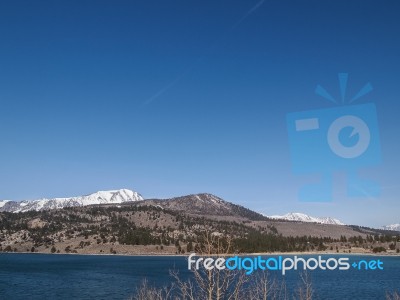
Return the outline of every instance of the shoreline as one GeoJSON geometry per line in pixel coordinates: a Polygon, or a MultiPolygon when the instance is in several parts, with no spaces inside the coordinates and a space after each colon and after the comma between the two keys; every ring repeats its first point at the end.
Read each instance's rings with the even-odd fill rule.
{"type": "MultiPolygon", "coordinates": [[[[206,254],[196,254],[196,256],[217,256],[221,257],[232,256],[312,256],[325,255],[348,256],[368,256],[391,257],[400,257],[400,253],[370,253],[356,252],[348,253],[326,252],[263,252],[261,253],[241,253],[221,254],[217,255],[213,254],[210,255],[206,254]]],[[[84,256],[108,256],[131,257],[187,257],[194,252],[187,254],[174,254],[158,253],[160,254],[152,253],[123,254],[121,253],[114,254],[108,253],[58,253],[36,252],[0,252],[0,255],[5,254],[20,254],[55,255],[61,255],[84,256]]]]}

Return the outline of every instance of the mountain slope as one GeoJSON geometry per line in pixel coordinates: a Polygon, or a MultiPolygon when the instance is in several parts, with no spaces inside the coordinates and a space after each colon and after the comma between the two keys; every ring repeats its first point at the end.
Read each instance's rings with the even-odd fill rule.
{"type": "Polygon", "coordinates": [[[272,219],[277,219],[291,221],[308,222],[325,224],[336,225],[346,225],[337,219],[329,217],[314,217],[301,213],[287,213],[287,214],[280,216],[279,215],[269,216],[268,217],[272,219]]]}
{"type": "Polygon", "coordinates": [[[0,201],[0,211],[12,212],[16,213],[19,212],[48,210],[49,209],[56,209],[68,207],[84,206],[98,204],[115,204],[143,200],[142,196],[136,192],[126,189],[119,189],[121,190],[99,191],[88,195],[65,198],[58,198],[46,199],[46,198],[35,200],[25,200],[20,202],[7,200],[0,201]]]}

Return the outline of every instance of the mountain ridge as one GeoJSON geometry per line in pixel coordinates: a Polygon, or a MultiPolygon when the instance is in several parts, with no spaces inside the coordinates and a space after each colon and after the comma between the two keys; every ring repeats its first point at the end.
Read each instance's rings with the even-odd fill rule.
{"type": "Polygon", "coordinates": [[[127,189],[117,189],[119,190],[99,191],[81,196],[57,198],[44,198],[32,200],[15,201],[9,200],[0,200],[0,212],[15,212],[13,213],[32,211],[32,210],[37,211],[53,209],[58,209],[66,207],[70,207],[85,206],[99,204],[118,204],[126,202],[133,202],[143,200],[143,197],[137,192],[127,189]]]}
{"type": "Polygon", "coordinates": [[[386,230],[395,231],[400,231],[400,223],[395,223],[397,224],[393,224],[382,226],[382,229],[386,230]]]}
{"type": "Polygon", "coordinates": [[[302,213],[295,212],[291,212],[284,215],[277,215],[267,216],[268,218],[280,220],[293,221],[312,223],[316,223],[334,225],[345,225],[344,223],[337,219],[330,217],[315,217],[302,213]]]}
{"type": "MultiPolygon", "coordinates": [[[[334,217],[315,217],[303,213],[293,212],[282,215],[264,215],[240,205],[229,202],[217,196],[207,193],[192,194],[183,196],[163,199],[145,199],[138,193],[129,189],[116,189],[118,190],[99,191],[89,194],[81,196],[68,197],[44,198],[33,200],[14,201],[12,200],[0,200],[0,212],[10,212],[14,213],[32,211],[38,211],[54,209],[60,209],[66,207],[79,207],[93,205],[128,205],[132,204],[157,206],[163,209],[167,209],[183,211],[193,215],[206,215],[218,217],[234,217],[247,218],[251,220],[269,220],[336,225],[347,225],[334,217]]],[[[400,231],[400,224],[390,224],[392,225],[381,226],[382,230],[396,231],[400,231]]]]}
{"type": "Polygon", "coordinates": [[[10,212],[14,213],[32,211],[37,211],[57,209],[68,207],[79,207],[93,205],[122,205],[157,206],[163,209],[167,209],[187,212],[193,215],[202,215],[234,217],[248,218],[254,220],[262,220],[266,218],[262,215],[242,206],[226,201],[221,198],[209,193],[204,193],[194,194],[164,199],[145,199],[138,193],[128,189],[118,189],[120,190],[100,191],[82,196],[59,198],[43,198],[35,200],[26,200],[20,201],[4,200],[0,201],[0,212],[10,212]]]}

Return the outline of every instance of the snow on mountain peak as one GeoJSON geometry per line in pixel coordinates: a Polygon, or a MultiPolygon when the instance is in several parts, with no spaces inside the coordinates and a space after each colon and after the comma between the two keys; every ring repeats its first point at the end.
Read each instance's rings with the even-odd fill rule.
{"type": "Polygon", "coordinates": [[[6,200],[0,201],[0,211],[17,212],[22,212],[34,210],[38,211],[42,210],[62,208],[66,207],[83,206],[98,204],[116,204],[126,202],[143,200],[142,196],[136,192],[128,189],[118,189],[120,190],[99,191],[88,195],[65,198],[53,198],[47,199],[45,198],[36,200],[12,201],[6,200]]]}
{"type": "Polygon", "coordinates": [[[398,222],[397,224],[393,224],[384,226],[382,226],[382,229],[387,230],[396,231],[400,231],[400,225],[398,222]]]}
{"type": "Polygon", "coordinates": [[[288,213],[286,214],[281,216],[277,215],[269,216],[267,217],[274,219],[278,219],[291,221],[308,222],[337,225],[346,225],[337,219],[329,217],[314,217],[307,215],[303,213],[288,213]]]}
{"type": "Polygon", "coordinates": [[[0,208],[4,206],[7,202],[10,202],[12,200],[0,200],[0,208]]]}

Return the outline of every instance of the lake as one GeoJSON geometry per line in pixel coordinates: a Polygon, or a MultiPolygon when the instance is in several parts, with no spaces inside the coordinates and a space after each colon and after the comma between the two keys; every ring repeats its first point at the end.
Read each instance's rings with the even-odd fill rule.
{"type": "MultiPolygon", "coordinates": [[[[170,282],[169,269],[178,269],[182,278],[188,278],[192,274],[187,268],[187,258],[176,256],[110,256],[88,255],[63,255],[3,253],[0,256],[0,299],[129,299],[133,294],[137,285],[146,277],[151,284],[161,286],[170,282]]],[[[312,280],[315,291],[315,299],[385,299],[386,292],[400,291],[400,257],[394,257],[382,256],[378,257],[351,255],[350,260],[373,259],[380,259],[384,264],[384,270],[357,270],[352,268],[347,271],[323,271],[319,270],[311,271],[312,280]]],[[[271,275],[280,280],[284,279],[289,290],[296,288],[299,281],[299,273],[293,270],[283,277],[278,271],[270,271],[271,275]]],[[[336,257],[340,256],[330,255],[336,257]]]]}

